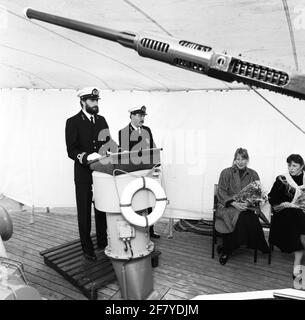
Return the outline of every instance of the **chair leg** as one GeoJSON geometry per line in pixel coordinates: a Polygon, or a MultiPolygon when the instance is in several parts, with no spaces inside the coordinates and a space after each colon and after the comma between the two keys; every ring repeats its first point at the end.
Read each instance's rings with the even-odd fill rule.
{"type": "Polygon", "coordinates": [[[169,218],[168,229],[169,233],[168,234],[168,239],[172,239],[173,237],[173,230],[174,220],[173,218],[169,218]]]}
{"type": "Polygon", "coordinates": [[[268,263],[270,266],[271,262],[271,259],[272,251],[270,247],[268,255],[268,263]]]}
{"type": "Polygon", "coordinates": [[[255,248],[254,253],[254,263],[258,262],[257,261],[257,248],[255,248]]]}
{"type": "Polygon", "coordinates": [[[269,247],[268,260],[268,264],[271,264],[271,258],[274,247],[273,244],[269,243],[269,247]]]}
{"type": "Polygon", "coordinates": [[[212,259],[214,259],[215,253],[215,244],[217,240],[216,239],[215,233],[213,231],[212,246],[212,259]]]}

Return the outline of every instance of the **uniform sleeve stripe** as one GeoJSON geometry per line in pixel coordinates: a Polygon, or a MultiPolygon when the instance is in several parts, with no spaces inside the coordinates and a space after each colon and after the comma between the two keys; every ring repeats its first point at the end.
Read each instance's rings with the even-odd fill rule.
{"type": "Polygon", "coordinates": [[[86,153],[87,152],[83,152],[83,153],[77,155],[77,157],[80,163],[83,164],[83,158],[86,153]]]}

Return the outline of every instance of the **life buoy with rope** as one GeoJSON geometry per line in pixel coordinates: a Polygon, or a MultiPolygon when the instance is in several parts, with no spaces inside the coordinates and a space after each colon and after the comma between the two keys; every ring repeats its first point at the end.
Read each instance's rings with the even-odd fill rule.
{"type": "Polygon", "coordinates": [[[165,192],[161,185],[155,180],[151,178],[147,177],[139,177],[128,184],[123,191],[120,201],[120,205],[122,213],[124,217],[130,224],[142,227],[147,227],[153,225],[163,214],[165,210],[166,206],[168,202],[165,192]],[[150,214],[146,216],[142,216],[138,214],[133,210],[132,205],[132,199],[136,192],[142,189],[147,189],[154,193],[156,200],[156,204],[153,210],[150,214]]]}

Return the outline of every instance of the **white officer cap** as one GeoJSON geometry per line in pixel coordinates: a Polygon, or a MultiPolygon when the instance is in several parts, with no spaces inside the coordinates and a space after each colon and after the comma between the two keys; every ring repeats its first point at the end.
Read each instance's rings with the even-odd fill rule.
{"type": "Polygon", "coordinates": [[[133,115],[138,114],[147,115],[146,110],[146,106],[140,106],[142,107],[137,106],[135,107],[134,107],[128,110],[128,112],[131,114],[135,114],[133,115]]]}
{"type": "Polygon", "coordinates": [[[90,99],[100,99],[99,95],[101,90],[95,87],[87,87],[82,89],[77,92],[77,97],[78,97],[83,100],[90,99]]]}

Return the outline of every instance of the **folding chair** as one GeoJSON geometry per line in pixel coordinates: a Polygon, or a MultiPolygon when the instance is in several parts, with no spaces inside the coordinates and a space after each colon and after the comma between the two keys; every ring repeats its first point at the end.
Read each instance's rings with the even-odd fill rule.
{"type": "MultiPolygon", "coordinates": [[[[217,238],[219,237],[223,237],[223,234],[219,233],[215,228],[216,212],[217,207],[218,203],[217,193],[218,189],[218,184],[214,184],[214,195],[213,214],[212,233],[212,259],[214,259],[215,255],[215,244],[217,244],[217,238]]],[[[272,214],[271,216],[271,222],[269,223],[266,222],[262,223],[262,227],[271,229],[270,228],[272,221],[272,214]]],[[[271,245],[270,247],[270,239],[269,242],[269,247],[270,249],[268,255],[268,262],[270,265],[271,261],[271,247],[273,251],[273,246],[271,245]]],[[[258,262],[257,261],[257,248],[255,248],[254,251],[254,263],[258,262]]]]}

